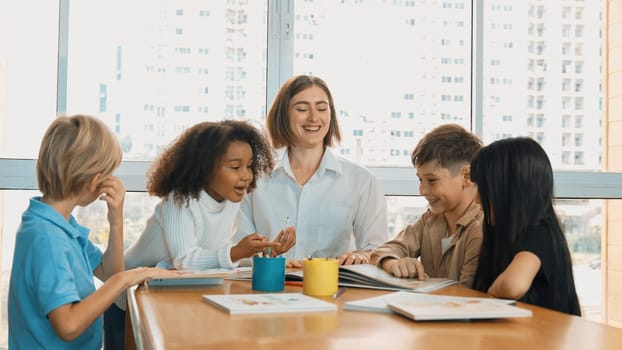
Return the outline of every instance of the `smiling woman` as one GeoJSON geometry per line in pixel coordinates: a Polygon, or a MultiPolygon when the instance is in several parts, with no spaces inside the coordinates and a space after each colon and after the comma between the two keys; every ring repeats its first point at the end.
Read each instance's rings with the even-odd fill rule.
{"type": "Polygon", "coordinates": [[[341,264],[369,263],[367,252],[387,240],[386,204],[384,194],[376,180],[366,168],[333,154],[329,147],[339,143],[341,136],[332,96],[325,82],[316,76],[300,75],[291,78],[282,85],[267,116],[267,128],[274,148],[284,148],[281,159],[277,163],[271,176],[260,180],[256,191],[244,199],[238,219],[235,239],[240,239],[252,232],[259,232],[273,238],[280,230],[283,217],[289,217],[296,230],[297,238],[296,246],[287,255],[291,265],[298,265],[297,261],[321,250],[328,257],[339,257],[341,264]]]}

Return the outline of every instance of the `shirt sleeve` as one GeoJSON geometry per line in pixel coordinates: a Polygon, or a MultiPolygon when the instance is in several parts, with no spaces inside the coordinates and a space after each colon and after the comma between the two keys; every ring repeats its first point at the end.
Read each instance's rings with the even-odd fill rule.
{"type": "MultiPolygon", "coordinates": [[[[230,258],[230,250],[232,246],[230,243],[216,248],[203,248],[199,246],[199,238],[201,234],[209,234],[209,232],[199,232],[197,220],[201,220],[198,214],[193,212],[193,205],[187,206],[177,203],[171,199],[163,203],[162,214],[162,224],[165,243],[169,251],[173,266],[177,269],[206,269],[220,267],[234,267],[237,265],[232,262],[230,258]]],[[[210,228],[203,228],[206,230],[210,228]]]]}
{"type": "Polygon", "coordinates": [[[361,193],[361,197],[358,203],[359,205],[355,215],[354,222],[353,231],[357,250],[363,250],[374,249],[387,241],[388,237],[387,216],[387,211],[386,200],[383,192],[375,177],[370,174],[368,183],[361,193]]]}
{"type": "Polygon", "coordinates": [[[525,232],[522,238],[518,243],[517,248],[518,246],[517,252],[526,251],[530,252],[537,256],[540,260],[541,266],[541,270],[549,282],[552,272],[553,265],[551,262],[552,256],[555,252],[553,250],[553,245],[551,235],[547,230],[541,227],[529,226],[525,232]]]}
{"type": "Polygon", "coordinates": [[[423,224],[421,218],[413,224],[409,225],[401,231],[392,239],[373,250],[371,258],[372,263],[379,265],[384,258],[394,258],[398,259],[407,257],[418,258],[421,253],[421,243],[423,228],[423,224]]]}
{"type": "Polygon", "coordinates": [[[473,224],[466,228],[467,232],[464,232],[465,237],[464,250],[464,259],[463,264],[460,268],[460,277],[458,283],[471,289],[472,287],[479,260],[479,255],[481,248],[483,236],[481,226],[478,222],[477,224],[473,224]]]}
{"type": "Polygon", "coordinates": [[[89,261],[90,264],[93,271],[101,264],[103,255],[102,251],[97,247],[90,241],[88,241],[87,246],[87,253],[89,261]]]}
{"type": "Polygon", "coordinates": [[[67,258],[72,255],[64,250],[68,247],[60,242],[55,242],[48,237],[40,237],[33,242],[29,254],[29,263],[31,267],[32,279],[31,281],[40,312],[41,316],[45,317],[53,310],[63,305],[79,301],[80,297],[76,284],[77,282],[73,272],[71,261],[67,258]],[[44,260],[40,257],[46,257],[44,260]]]}

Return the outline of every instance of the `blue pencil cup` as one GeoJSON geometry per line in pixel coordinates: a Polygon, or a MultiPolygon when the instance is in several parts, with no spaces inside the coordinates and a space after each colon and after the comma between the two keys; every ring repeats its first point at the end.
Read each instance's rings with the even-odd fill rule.
{"type": "Polygon", "coordinates": [[[265,257],[253,256],[252,281],[252,289],[258,291],[263,291],[272,292],[284,290],[285,274],[285,257],[265,257]]]}

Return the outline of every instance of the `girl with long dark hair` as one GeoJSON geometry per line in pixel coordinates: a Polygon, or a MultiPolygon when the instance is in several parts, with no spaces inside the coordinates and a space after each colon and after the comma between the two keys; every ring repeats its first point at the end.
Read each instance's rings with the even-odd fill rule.
{"type": "Polygon", "coordinates": [[[513,299],[576,315],[581,313],[575,288],[570,254],[566,240],[553,206],[554,184],[553,173],[550,161],[542,147],[534,140],[524,137],[515,137],[496,141],[480,150],[471,165],[471,179],[477,184],[480,202],[484,213],[483,241],[473,288],[489,293],[496,297],[513,299]]]}

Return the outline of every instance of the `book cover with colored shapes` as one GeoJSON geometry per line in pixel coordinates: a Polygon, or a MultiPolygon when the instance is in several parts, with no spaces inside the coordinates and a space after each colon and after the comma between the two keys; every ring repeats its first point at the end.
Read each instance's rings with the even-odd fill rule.
{"type": "MultiPolygon", "coordinates": [[[[394,313],[388,306],[389,302],[407,301],[412,299],[412,292],[406,291],[398,291],[373,297],[356,300],[348,301],[343,304],[344,310],[353,311],[373,312],[384,313],[394,313]]],[[[481,299],[511,305],[517,303],[513,300],[507,299],[487,298],[467,297],[451,297],[456,300],[477,300],[481,299]]]]}
{"type": "Polygon", "coordinates": [[[226,311],[230,314],[251,314],[274,313],[316,312],[337,311],[337,305],[299,293],[266,293],[258,294],[225,294],[203,295],[203,300],[226,311]]]}
{"type": "Polygon", "coordinates": [[[412,293],[407,297],[402,297],[394,299],[388,298],[387,302],[389,309],[401,315],[416,321],[447,320],[476,319],[490,319],[507,318],[528,317],[532,317],[532,311],[508,304],[484,298],[475,298],[434,295],[412,293]]]}

